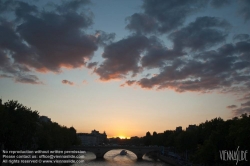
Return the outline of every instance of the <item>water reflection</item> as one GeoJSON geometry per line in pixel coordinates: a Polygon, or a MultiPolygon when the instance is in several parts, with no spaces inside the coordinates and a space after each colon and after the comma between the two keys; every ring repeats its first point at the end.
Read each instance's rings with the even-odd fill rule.
{"type": "Polygon", "coordinates": [[[113,150],[109,151],[104,155],[104,159],[96,159],[95,154],[90,152],[87,152],[85,155],[85,163],[79,164],[75,164],[72,166],[80,166],[84,165],[93,166],[168,166],[168,165],[162,162],[158,161],[154,161],[144,155],[143,158],[143,160],[138,161],[136,155],[132,152],[127,150],[127,154],[125,155],[120,155],[120,153],[122,149],[116,149],[118,150],[113,150]]]}

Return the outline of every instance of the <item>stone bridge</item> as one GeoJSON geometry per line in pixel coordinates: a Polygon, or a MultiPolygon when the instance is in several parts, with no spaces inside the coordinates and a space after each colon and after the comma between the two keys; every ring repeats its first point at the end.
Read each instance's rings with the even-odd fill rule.
{"type": "Polygon", "coordinates": [[[114,146],[108,145],[110,146],[76,146],[71,148],[74,150],[82,150],[90,152],[93,152],[96,156],[96,158],[103,158],[105,154],[106,153],[111,150],[120,149],[128,150],[134,153],[137,157],[137,159],[142,159],[143,155],[149,152],[160,152],[161,148],[160,147],[156,147],[138,146],[126,146],[118,145],[114,146]]]}

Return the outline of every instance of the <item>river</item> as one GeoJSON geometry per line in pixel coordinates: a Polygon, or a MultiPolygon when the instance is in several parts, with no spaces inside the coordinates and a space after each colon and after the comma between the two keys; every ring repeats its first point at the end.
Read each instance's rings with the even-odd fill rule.
{"type": "Polygon", "coordinates": [[[122,149],[118,150],[112,150],[108,152],[104,155],[104,159],[100,160],[96,160],[94,154],[90,152],[88,152],[85,154],[84,163],[80,164],[74,164],[71,166],[80,166],[84,165],[93,166],[169,166],[169,165],[163,162],[159,161],[154,161],[144,155],[143,158],[143,160],[137,161],[137,158],[135,154],[129,151],[127,151],[127,154],[122,156],[122,155],[118,154],[120,153],[122,149]]]}

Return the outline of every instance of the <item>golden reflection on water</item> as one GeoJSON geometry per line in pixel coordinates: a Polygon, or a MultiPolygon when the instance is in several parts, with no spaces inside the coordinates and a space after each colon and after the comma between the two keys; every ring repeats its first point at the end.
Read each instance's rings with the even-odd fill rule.
{"type": "Polygon", "coordinates": [[[168,166],[168,165],[162,162],[158,161],[154,161],[144,155],[142,161],[137,161],[137,159],[136,155],[132,152],[127,150],[127,154],[125,155],[120,155],[120,153],[122,149],[116,149],[118,150],[113,150],[109,151],[104,155],[104,159],[100,159],[96,160],[95,154],[90,152],[87,152],[84,159],[85,163],[81,164],[75,164],[72,166],[80,166],[84,165],[93,166],[168,166]]]}

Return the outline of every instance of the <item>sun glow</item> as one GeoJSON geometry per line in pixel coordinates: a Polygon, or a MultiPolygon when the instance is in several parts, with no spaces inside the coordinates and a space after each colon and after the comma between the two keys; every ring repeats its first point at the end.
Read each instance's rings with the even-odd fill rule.
{"type": "Polygon", "coordinates": [[[121,136],[117,136],[121,139],[130,139],[130,137],[121,136]]]}

